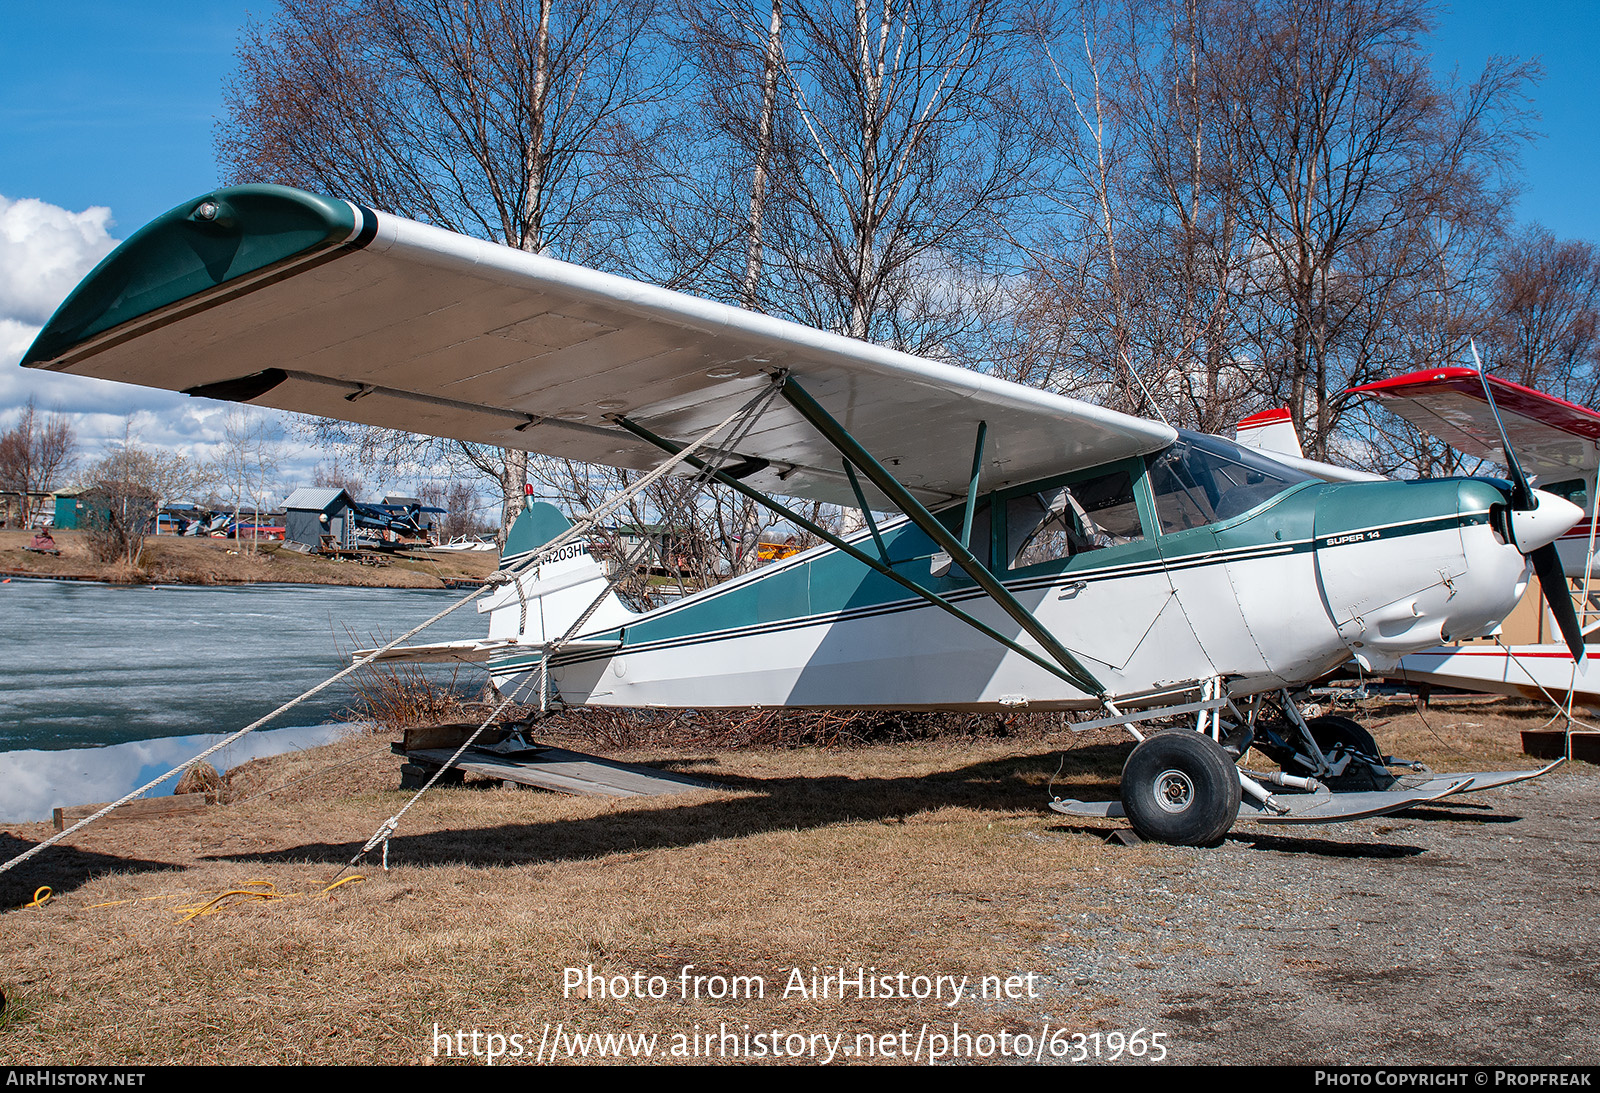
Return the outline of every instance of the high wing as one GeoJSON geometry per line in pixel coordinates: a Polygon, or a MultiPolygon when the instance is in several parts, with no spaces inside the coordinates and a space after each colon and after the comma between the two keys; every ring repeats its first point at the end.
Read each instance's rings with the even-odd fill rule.
{"type": "MultiPolygon", "coordinates": [[[[1452,366],[1416,372],[1352,388],[1346,393],[1370,395],[1401,417],[1468,455],[1503,462],[1500,438],[1477,371],[1452,366]]],[[[1595,468],[1600,437],[1600,413],[1556,397],[1490,375],[1494,399],[1518,459],[1534,479],[1547,483],[1570,479],[1595,468]]]]}
{"type": "MultiPolygon", "coordinates": [[[[662,453],[613,423],[620,414],[661,436],[681,441],[706,431],[787,372],[926,505],[966,495],[979,422],[987,422],[983,491],[1161,449],[1176,437],[1170,427],[923,358],[456,234],[337,200],[281,187],[253,186],[219,190],[177,207],[124,241],[63,303],[22,360],[27,365],[627,468],[651,468],[662,453]]],[[[723,466],[767,493],[854,505],[853,492],[835,449],[782,400],[773,400],[723,466]]],[[[864,482],[874,507],[885,499],[864,482]]]]}

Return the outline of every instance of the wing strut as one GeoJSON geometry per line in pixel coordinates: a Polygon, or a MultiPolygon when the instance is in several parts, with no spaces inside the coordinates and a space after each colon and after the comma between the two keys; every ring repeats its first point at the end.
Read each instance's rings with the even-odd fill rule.
{"type": "MultiPolygon", "coordinates": [[[[1101,695],[1103,690],[1096,681],[1079,679],[1061,666],[1012,640],[964,611],[939,594],[911,580],[882,561],[867,554],[842,538],[760,491],[710,467],[705,461],[690,455],[685,462],[710,475],[713,480],[759,503],[790,522],[952,615],[991,639],[1031,661],[1086,693],[1101,695]]],[[[608,418],[620,427],[669,453],[676,454],[683,449],[683,445],[659,436],[628,418],[619,415],[608,418]]]]}
{"type": "MultiPolygon", "coordinates": [[[[902,485],[819,404],[811,398],[791,375],[784,378],[781,392],[786,400],[821,433],[843,455],[865,472],[880,491],[958,563],[988,595],[1051,655],[1065,669],[1075,686],[1101,699],[1108,698],[1106,689],[1003,584],[902,485]]],[[[979,450],[986,431],[986,427],[979,431],[979,450]]],[[[969,498],[975,491],[975,485],[969,488],[969,498]]]]}
{"type": "Polygon", "coordinates": [[[874,517],[868,505],[853,466],[849,460],[843,460],[843,467],[866,524],[871,534],[879,556],[886,564],[890,564],[888,553],[874,517]]]}
{"type": "Polygon", "coordinates": [[[966,500],[961,538],[961,543],[970,543],[973,519],[976,506],[979,483],[983,462],[983,454],[987,430],[987,421],[979,421],[974,449],[972,468],[966,500]]]}

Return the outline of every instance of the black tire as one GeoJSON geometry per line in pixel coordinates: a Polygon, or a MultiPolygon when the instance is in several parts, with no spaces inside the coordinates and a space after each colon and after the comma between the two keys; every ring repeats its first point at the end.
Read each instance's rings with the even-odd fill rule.
{"type": "Polygon", "coordinates": [[[1123,807],[1133,829],[1143,839],[1178,845],[1209,846],[1218,844],[1235,823],[1240,805],[1241,786],[1234,760],[1211,738],[1193,730],[1158,732],[1136,746],[1124,766],[1120,790],[1123,807]]]}
{"type": "MultiPolygon", "coordinates": [[[[1347,717],[1329,715],[1310,719],[1307,724],[1319,749],[1331,760],[1340,754],[1351,753],[1352,759],[1340,776],[1325,780],[1332,791],[1339,792],[1355,792],[1387,790],[1398,780],[1384,766],[1379,748],[1371,734],[1358,723],[1347,717]]],[[[1285,773],[1306,777],[1315,775],[1293,759],[1282,765],[1285,773]]]]}

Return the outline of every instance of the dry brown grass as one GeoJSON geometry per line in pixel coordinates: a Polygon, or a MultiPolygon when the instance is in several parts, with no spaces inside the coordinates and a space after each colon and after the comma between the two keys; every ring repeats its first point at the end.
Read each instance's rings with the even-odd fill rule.
{"type": "MultiPolygon", "coordinates": [[[[717,1024],[852,1034],[959,1022],[971,1031],[1026,1028],[1047,1011],[1064,1024],[1087,1018],[1094,999],[1047,998],[1022,1005],[968,1000],[953,1010],[934,1003],[778,998],[790,967],[867,965],[888,973],[1015,974],[1041,970],[1040,946],[1064,918],[1103,903],[1104,882],[1158,869],[1173,851],[1161,847],[1107,848],[1098,825],[1069,823],[1042,808],[1053,772],[1082,796],[1111,795],[1127,747],[1113,732],[1027,741],[973,737],[845,749],[638,748],[620,757],[653,760],[725,784],[726,790],[614,802],[478,785],[435,789],[410,813],[390,846],[392,870],[383,873],[375,856],[358,870],[368,878],[325,895],[243,903],[185,924],[173,909],[264,877],[281,893],[320,892],[371,831],[403,803],[386,740],[368,736],[247,765],[231,777],[238,805],[211,809],[198,818],[101,826],[0,880],[6,1009],[0,1020],[0,1063],[403,1062],[432,1059],[432,1027],[538,1035],[545,1021],[588,1032],[715,1030],[717,1024]],[[563,968],[675,977],[690,963],[698,972],[763,976],[768,997],[738,1001],[613,999],[564,995],[563,968]],[[58,897],[42,909],[22,909],[37,884],[53,885],[58,897]]],[[[1436,708],[1426,720],[1398,709],[1376,711],[1379,742],[1449,769],[1525,765],[1511,734],[1524,714],[1436,708]]],[[[0,831],[5,858],[47,833],[43,824],[0,831]]]]}
{"type": "MultiPolygon", "coordinates": [[[[386,742],[367,737],[251,765],[234,776],[237,795],[313,774],[284,790],[180,824],[134,823],[90,829],[72,847],[0,878],[9,1016],[0,1027],[0,1058],[7,1062],[411,1061],[429,1055],[432,1025],[528,1032],[548,1020],[593,1031],[676,1030],[725,1021],[812,1031],[888,1031],[930,1020],[995,1031],[1020,1019],[998,1003],[818,1002],[778,998],[788,968],[840,964],[914,973],[1013,974],[1039,970],[1030,949],[1103,859],[1095,836],[1056,836],[1039,806],[1054,762],[1047,747],[1017,749],[989,741],[954,745],[676,755],[671,765],[726,783],[728,791],[613,802],[471,786],[433,791],[412,813],[391,846],[391,872],[368,862],[364,881],[316,898],[241,906],[183,925],[172,907],[198,902],[202,894],[269,877],[279,892],[318,891],[401,800],[386,742]],[[627,1003],[562,995],[562,968],[592,965],[603,974],[679,974],[679,968],[766,977],[769,997],[736,1003],[676,999],[627,1003]],[[45,909],[20,909],[35,885],[49,883],[60,893],[45,909]]],[[[34,824],[0,837],[7,855],[45,832],[34,824]]],[[[1149,850],[1120,856],[1117,868],[1136,868],[1149,850]]]]}
{"type": "Polygon", "coordinates": [[[0,531],[0,572],[25,575],[86,577],[118,583],[155,583],[220,584],[270,582],[386,587],[442,588],[444,579],[482,579],[495,569],[499,557],[491,552],[421,553],[396,558],[389,566],[377,567],[301,554],[282,548],[280,544],[263,543],[257,552],[227,540],[168,536],[147,538],[138,569],[93,560],[82,532],[58,531],[54,536],[61,551],[59,558],[24,551],[32,532],[0,531]]]}
{"type": "MultiPolygon", "coordinates": [[[[419,665],[401,664],[369,664],[350,677],[354,699],[344,716],[351,721],[373,723],[382,731],[395,731],[413,726],[486,719],[497,706],[486,687],[474,693],[468,690],[457,671],[444,679],[425,670],[419,665]]],[[[372,639],[375,644],[388,642],[388,635],[372,639]]]]}
{"type": "MultiPolygon", "coordinates": [[[[1521,752],[1521,730],[1545,727],[1559,729],[1565,724],[1548,705],[1520,699],[1463,697],[1443,699],[1421,711],[1411,703],[1374,703],[1354,716],[1363,722],[1386,754],[1422,761],[1440,772],[1483,769],[1522,768],[1538,765],[1521,752]]],[[[1595,723],[1581,707],[1574,716],[1595,723]]]]}

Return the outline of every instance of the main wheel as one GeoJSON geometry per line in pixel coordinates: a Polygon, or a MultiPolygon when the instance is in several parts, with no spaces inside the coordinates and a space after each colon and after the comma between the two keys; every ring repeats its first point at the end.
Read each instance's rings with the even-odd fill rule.
{"type": "MultiPolygon", "coordinates": [[[[1326,780],[1329,788],[1337,792],[1356,792],[1388,789],[1398,779],[1386,769],[1375,738],[1355,720],[1341,716],[1331,715],[1310,719],[1307,724],[1319,749],[1332,761],[1342,754],[1350,754],[1351,760],[1341,775],[1326,780]]],[[[1292,759],[1282,765],[1285,773],[1308,777],[1316,774],[1292,759]]]]}
{"type": "Polygon", "coordinates": [[[1242,789],[1235,763],[1216,741],[1194,730],[1177,730],[1154,734],[1135,747],[1123,769],[1120,792],[1124,810],[1135,832],[1145,839],[1180,845],[1208,846],[1219,843],[1237,819],[1242,789]]]}

